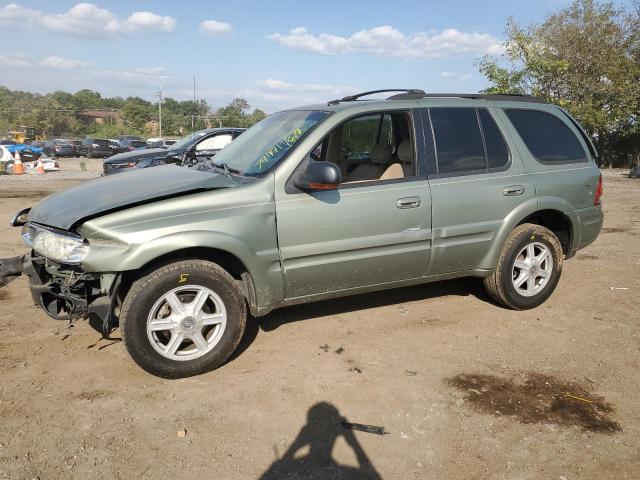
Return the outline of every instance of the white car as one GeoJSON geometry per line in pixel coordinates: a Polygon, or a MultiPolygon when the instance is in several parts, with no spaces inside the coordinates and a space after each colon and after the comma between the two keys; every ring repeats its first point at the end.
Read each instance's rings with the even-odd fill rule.
{"type": "MultiPolygon", "coordinates": [[[[45,173],[48,172],[59,171],[60,167],[58,161],[44,156],[39,159],[42,163],[45,173]]],[[[26,174],[36,174],[37,165],[38,161],[30,161],[28,162],[23,162],[24,168],[26,174]]],[[[15,160],[11,156],[10,160],[4,161],[5,156],[2,156],[2,161],[5,167],[5,173],[9,175],[13,174],[15,160]]]]}

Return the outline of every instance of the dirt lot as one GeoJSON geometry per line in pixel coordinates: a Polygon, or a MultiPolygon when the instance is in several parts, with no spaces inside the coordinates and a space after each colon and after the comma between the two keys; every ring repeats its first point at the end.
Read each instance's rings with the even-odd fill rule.
{"type": "MultiPolygon", "coordinates": [[[[477,280],[452,281],[284,309],[251,323],[238,355],[223,368],[200,377],[170,382],[147,375],[129,359],[121,342],[104,340],[83,321],[67,335],[66,325],[49,319],[30,303],[23,277],[0,291],[0,478],[101,478],[366,478],[411,479],[476,478],[517,479],[640,479],[640,181],[624,178],[621,171],[605,171],[606,227],[597,242],[566,263],[560,285],[547,304],[527,312],[508,311],[490,303],[477,280]],[[341,422],[345,421],[384,427],[385,435],[346,429],[341,422]]],[[[10,214],[46,195],[97,174],[99,162],[89,164],[90,172],[80,172],[76,161],[62,163],[77,170],[37,177],[0,177],[0,257],[22,253],[19,230],[6,227],[10,214]]]]}

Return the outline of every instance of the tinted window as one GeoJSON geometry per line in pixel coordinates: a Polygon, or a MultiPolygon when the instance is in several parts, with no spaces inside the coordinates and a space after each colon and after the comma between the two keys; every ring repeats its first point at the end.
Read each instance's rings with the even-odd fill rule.
{"type": "Polygon", "coordinates": [[[430,113],[436,147],[438,168],[438,173],[447,173],[480,170],[486,169],[484,150],[476,110],[472,108],[431,108],[430,113]]]}
{"type": "Polygon", "coordinates": [[[480,109],[478,110],[482,126],[486,148],[488,168],[499,168],[504,166],[508,163],[509,157],[509,153],[503,137],[490,113],[485,109],[480,109]]]}
{"type": "Polygon", "coordinates": [[[536,159],[542,162],[564,163],[587,160],[585,151],[577,138],[564,122],[553,115],[542,111],[515,109],[507,109],[506,113],[531,153],[536,159]]]}

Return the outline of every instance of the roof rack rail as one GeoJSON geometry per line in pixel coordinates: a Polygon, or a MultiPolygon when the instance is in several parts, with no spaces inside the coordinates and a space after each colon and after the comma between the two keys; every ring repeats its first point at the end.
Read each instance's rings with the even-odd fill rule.
{"type": "Polygon", "coordinates": [[[449,93],[434,93],[430,94],[426,94],[421,98],[454,98],[477,99],[499,101],[516,101],[536,103],[548,103],[545,99],[540,97],[523,94],[471,94],[449,93]]]}
{"type": "Polygon", "coordinates": [[[406,94],[413,95],[425,95],[425,91],[418,89],[383,89],[379,90],[368,91],[352,95],[346,96],[340,99],[333,100],[327,103],[332,106],[341,102],[348,102],[355,101],[361,97],[379,93],[392,92],[402,92],[406,94]]]}

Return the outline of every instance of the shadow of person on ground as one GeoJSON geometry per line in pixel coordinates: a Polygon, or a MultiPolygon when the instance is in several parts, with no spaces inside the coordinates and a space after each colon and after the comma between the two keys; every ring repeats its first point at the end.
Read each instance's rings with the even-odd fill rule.
{"type": "Polygon", "coordinates": [[[325,402],[319,402],[311,407],[308,412],[306,425],[302,428],[294,441],[281,458],[276,459],[260,478],[260,480],[293,479],[313,480],[318,479],[352,480],[363,479],[382,479],[376,470],[352,431],[342,425],[346,420],[332,404],[325,402]],[[335,443],[341,435],[354,453],[358,463],[358,467],[343,465],[335,461],[332,457],[332,452],[335,443]],[[308,447],[308,453],[298,453],[308,447]]]}

